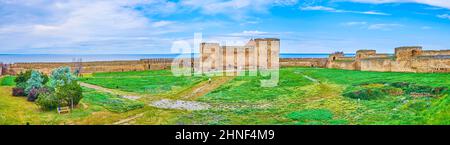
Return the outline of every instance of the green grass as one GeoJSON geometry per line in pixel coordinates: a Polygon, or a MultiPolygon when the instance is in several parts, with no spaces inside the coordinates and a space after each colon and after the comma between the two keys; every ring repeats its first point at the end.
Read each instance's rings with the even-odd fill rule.
{"type": "Polygon", "coordinates": [[[0,79],[0,86],[15,86],[15,81],[14,83],[15,76],[5,76],[1,78],[0,79]]]}
{"type": "Polygon", "coordinates": [[[350,70],[328,69],[321,69],[299,68],[285,68],[287,69],[301,73],[323,81],[327,81],[333,83],[344,85],[351,85],[363,83],[390,82],[390,83],[397,82],[407,82],[420,84],[434,86],[450,86],[450,73],[412,73],[390,72],[377,72],[355,71],[350,70]]]}
{"type": "Polygon", "coordinates": [[[272,88],[261,88],[259,83],[260,77],[238,77],[214,91],[200,98],[201,101],[208,102],[212,104],[222,104],[220,106],[234,106],[234,108],[225,110],[220,108],[214,108],[210,110],[202,111],[197,111],[192,114],[180,117],[180,120],[195,124],[450,124],[449,105],[448,92],[435,97],[426,97],[416,98],[405,95],[394,96],[387,94],[375,100],[365,100],[349,98],[342,95],[345,89],[354,85],[384,82],[407,82],[425,86],[442,87],[449,87],[450,83],[450,74],[403,73],[385,72],[368,72],[332,69],[308,68],[293,67],[280,69],[280,77],[279,86],[272,88]],[[319,80],[321,84],[315,84],[311,81],[304,78],[303,75],[319,80]]]}
{"type": "Polygon", "coordinates": [[[311,110],[307,110],[295,111],[290,113],[285,116],[288,118],[294,120],[304,121],[307,120],[328,120],[332,119],[333,115],[333,113],[328,110],[324,109],[309,109],[311,110]]]}
{"type": "Polygon", "coordinates": [[[247,76],[237,77],[196,100],[210,104],[211,108],[207,110],[191,111],[155,108],[149,105],[152,101],[166,98],[184,100],[177,92],[193,91],[192,86],[206,80],[206,77],[174,77],[168,70],[103,73],[96,73],[91,76],[81,79],[81,81],[124,91],[141,93],[145,98],[133,101],[90,89],[83,88],[84,99],[81,100],[81,104],[71,114],[59,115],[55,111],[47,112],[40,111],[34,103],[27,102],[25,98],[11,96],[11,86],[5,87],[0,87],[0,124],[24,124],[28,121],[32,124],[109,124],[141,114],[143,115],[133,120],[130,124],[279,124],[308,125],[361,124],[450,124],[450,90],[436,96],[412,97],[407,93],[423,90],[428,90],[428,87],[410,87],[386,91],[394,93],[385,93],[375,99],[366,99],[344,97],[345,90],[352,90],[353,87],[388,89],[382,85],[386,83],[405,82],[412,83],[419,86],[440,87],[450,87],[450,74],[405,73],[383,72],[367,72],[331,69],[291,67],[281,69],[279,85],[272,88],[261,87],[260,81],[266,78],[258,76],[247,76]],[[304,75],[317,80],[321,83],[314,82],[304,77],[304,75]],[[403,91],[403,94],[396,94],[395,91],[403,91]]]}
{"type": "Polygon", "coordinates": [[[102,106],[108,110],[113,112],[117,112],[119,113],[137,109],[144,107],[144,103],[143,102],[135,101],[123,98],[109,94],[105,93],[98,92],[92,89],[87,88],[83,88],[83,91],[84,95],[83,101],[91,104],[102,106]]]}
{"type": "Polygon", "coordinates": [[[102,73],[95,73],[90,77],[80,78],[81,81],[92,84],[112,89],[116,89],[124,91],[131,92],[151,94],[160,94],[175,93],[192,86],[206,79],[205,77],[180,77],[172,76],[170,71],[166,70],[158,70],[156,71],[148,71],[126,72],[102,73]]]}

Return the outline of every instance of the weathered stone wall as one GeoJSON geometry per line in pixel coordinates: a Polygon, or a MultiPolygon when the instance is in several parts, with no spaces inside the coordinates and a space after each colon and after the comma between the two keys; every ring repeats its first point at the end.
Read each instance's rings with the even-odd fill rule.
{"type": "Polygon", "coordinates": [[[280,61],[280,65],[284,67],[296,66],[309,67],[326,67],[327,59],[325,58],[281,58],[280,61]]]}
{"type": "Polygon", "coordinates": [[[38,70],[44,73],[49,74],[54,69],[63,66],[67,66],[71,67],[71,70],[74,70],[80,66],[81,66],[81,73],[106,72],[115,72],[132,71],[151,70],[155,70],[166,69],[170,67],[173,59],[142,59],[144,60],[126,61],[108,61],[86,62],[81,62],[81,64],[73,62],[67,63],[17,63],[9,65],[9,74],[16,74],[26,70],[33,69],[38,70]]]}
{"type": "Polygon", "coordinates": [[[383,72],[387,71],[391,71],[391,63],[394,61],[390,59],[383,59],[379,58],[381,59],[362,59],[360,62],[360,70],[367,71],[379,71],[383,72]]]}
{"type": "Polygon", "coordinates": [[[424,50],[423,52],[422,50],[421,56],[430,56],[445,55],[450,55],[450,50],[424,50]]]}
{"type": "Polygon", "coordinates": [[[422,56],[421,57],[417,57],[417,58],[412,60],[411,65],[412,68],[415,69],[416,72],[450,72],[450,57],[448,56],[422,56]]]}
{"type": "Polygon", "coordinates": [[[355,70],[355,65],[354,61],[335,61],[331,63],[328,66],[328,68],[346,69],[347,70],[355,70]]]}
{"type": "MultiPolygon", "coordinates": [[[[81,71],[83,73],[106,72],[117,72],[134,71],[151,70],[155,70],[170,69],[174,59],[164,58],[159,59],[145,59],[130,61],[108,61],[86,62],[82,62],[81,65],[82,66],[81,71]]],[[[77,65],[76,63],[69,62],[71,63],[19,63],[11,64],[8,68],[8,74],[16,74],[26,70],[33,69],[49,74],[54,69],[63,66],[67,66],[71,67],[71,70],[75,70],[77,65]]],[[[327,58],[280,58],[280,64],[282,67],[287,66],[292,66],[315,67],[325,67],[327,62],[327,58]]],[[[183,59],[178,63],[184,63],[185,66],[189,64],[191,60],[188,57],[187,59],[183,59]]],[[[198,58],[193,60],[198,64],[198,58]]]]}
{"type": "Polygon", "coordinates": [[[450,72],[450,50],[422,50],[422,47],[416,46],[411,47],[401,47],[395,48],[395,55],[393,56],[386,54],[376,54],[376,50],[361,50],[357,51],[356,55],[353,60],[347,57],[340,53],[339,55],[333,54],[330,55],[327,64],[327,68],[335,68],[355,70],[370,71],[380,71],[384,72],[388,71],[395,72],[450,72]]]}

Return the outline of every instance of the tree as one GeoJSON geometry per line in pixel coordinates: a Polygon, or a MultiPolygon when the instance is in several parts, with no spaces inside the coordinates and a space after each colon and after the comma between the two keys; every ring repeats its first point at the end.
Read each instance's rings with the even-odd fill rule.
{"type": "Polygon", "coordinates": [[[44,79],[42,77],[40,72],[32,70],[34,71],[31,72],[31,76],[26,82],[27,86],[26,84],[25,92],[28,94],[32,89],[39,89],[43,87],[44,85],[43,86],[44,79]]]}
{"type": "MultiPolygon", "coordinates": [[[[14,81],[16,83],[16,87],[19,88],[23,88],[25,89],[27,85],[27,81],[31,78],[31,75],[33,70],[28,70],[24,72],[20,72],[17,76],[14,81]]],[[[43,83],[44,85],[49,81],[49,77],[45,74],[44,74],[41,72],[39,72],[41,76],[43,79],[42,85],[43,83]]]]}
{"type": "Polygon", "coordinates": [[[80,85],[79,85],[77,81],[71,81],[70,83],[66,83],[62,85],[57,87],[55,91],[55,95],[57,96],[58,100],[60,100],[63,104],[68,105],[77,105],[82,98],[82,89],[80,85]]]}
{"type": "Polygon", "coordinates": [[[28,70],[24,72],[20,72],[17,76],[14,81],[15,81],[17,89],[18,88],[26,88],[27,82],[30,79],[32,70],[28,70]]]}
{"type": "Polygon", "coordinates": [[[52,71],[50,78],[50,84],[49,84],[51,88],[56,88],[58,87],[76,80],[76,77],[71,74],[70,69],[69,67],[60,67],[52,71]]]}

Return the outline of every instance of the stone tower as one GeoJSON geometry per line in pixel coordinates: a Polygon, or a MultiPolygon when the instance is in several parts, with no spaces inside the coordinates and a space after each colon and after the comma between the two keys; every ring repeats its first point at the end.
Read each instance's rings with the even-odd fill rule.
{"type": "Polygon", "coordinates": [[[397,61],[400,61],[411,60],[413,57],[418,56],[422,53],[422,47],[418,46],[411,46],[407,47],[401,47],[395,48],[395,56],[397,61]]]}

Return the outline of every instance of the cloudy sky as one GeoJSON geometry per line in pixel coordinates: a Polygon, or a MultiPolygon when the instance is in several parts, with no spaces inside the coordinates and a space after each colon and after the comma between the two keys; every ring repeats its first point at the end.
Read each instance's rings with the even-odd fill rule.
{"type": "Polygon", "coordinates": [[[182,41],[187,41],[191,43],[195,32],[202,33],[203,41],[224,43],[225,41],[231,45],[238,45],[253,37],[276,37],[281,38],[281,53],[329,53],[335,51],[353,52],[358,49],[375,49],[381,52],[393,53],[393,47],[416,45],[423,46],[427,49],[450,49],[450,0],[206,0],[65,0],[0,0],[0,54],[22,53],[33,54],[133,54],[170,53],[173,42],[182,41]]]}

